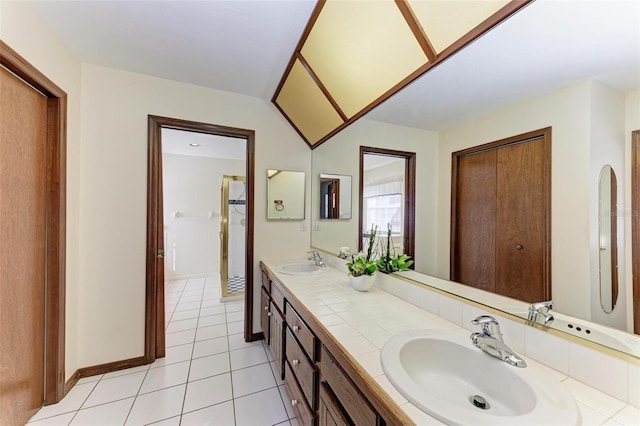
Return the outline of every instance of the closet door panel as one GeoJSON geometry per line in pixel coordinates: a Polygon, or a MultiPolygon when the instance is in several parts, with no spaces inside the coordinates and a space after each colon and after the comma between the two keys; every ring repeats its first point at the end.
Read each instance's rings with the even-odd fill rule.
{"type": "Polygon", "coordinates": [[[458,158],[455,200],[455,212],[456,226],[453,243],[452,280],[478,288],[494,292],[495,286],[496,179],[496,169],[497,153],[495,149],[458,158]]]}
{"type": "Polygon", "coordinates": [[[540,301],[546,298],[544,290],[545,215],[544,152],[544,139],[539,139],[510,145],[497,150],[497,196],[496,225],[496,293],[530,302],[540,301]]]}

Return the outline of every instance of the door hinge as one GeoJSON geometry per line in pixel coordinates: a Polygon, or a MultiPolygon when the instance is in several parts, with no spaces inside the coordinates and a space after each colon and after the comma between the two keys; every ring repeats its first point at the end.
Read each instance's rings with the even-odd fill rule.
{"type": "Polygon", "coordinates": [[[165,253],[164,249],[158,249],[157,254],[157,258],[164,258],[165,254],[165,253]]]}

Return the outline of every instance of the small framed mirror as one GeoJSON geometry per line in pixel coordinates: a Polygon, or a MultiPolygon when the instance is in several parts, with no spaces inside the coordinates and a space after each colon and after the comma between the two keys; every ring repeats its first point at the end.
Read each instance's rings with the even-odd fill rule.
{"type": "Polygon", "coordinates": [[[617,247],[617,182],[616,175],[613,169],[610,165],[605,165],[600,172],[599,181],[599,264],[600,301],[602,308],[605,313],[611,313],[616,305],[618,294],[618,270],[617,247]]]}
{"type": "Polygon", "coordinates": [[[305,173],[303,172],[269,169],[267,172],[267,219],[274,220],[304,220],[305,216],[305,173]]]}
{"type": "Polygon", "coordinates": [[[331,174],[322,172],[319,176],[320,184],[320,198],[319,202],[320,210],[320,219],[351,219],[352,215],[352,177],[348,175],[331,174]]]}

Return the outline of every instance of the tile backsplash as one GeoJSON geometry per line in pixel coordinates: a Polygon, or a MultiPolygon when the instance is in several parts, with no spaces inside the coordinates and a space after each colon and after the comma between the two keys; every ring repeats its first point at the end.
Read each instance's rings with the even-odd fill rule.
{"type": "MultiPolygon", "coordinates": [[[[640,366],[633,363],[540,330],[517,322],[493,312],[484,311],[479,307],[429,289],[429,287],[411,283],[385,274],[378,274],[376,286],[424,310],[471,331],[477,331],[471,320],[482,314],[497,316],[506,342],[515,351],[554,369],[576,381],[578,388],[581,382],[617,399],[640,408],[640,366]]],[[[342,259],[326,256],[325,261],[335,269],[347,271],[342,259]]]]}

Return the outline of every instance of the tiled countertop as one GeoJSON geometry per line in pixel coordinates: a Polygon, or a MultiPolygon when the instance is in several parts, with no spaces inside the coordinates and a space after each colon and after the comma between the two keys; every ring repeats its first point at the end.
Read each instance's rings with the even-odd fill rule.
{"type": "MultiPolygon", "coordinates": [[[[359,292],[351,288],[346,273],[334,269],[325,273],[313,275],[291,275],[278,272],[282,265],[289,262],[268,261],[263,261],[278,277],[281,282],[335,339],[348,355],[359,364],[402,410],[419,425],[438,425],[442,423],[422,411],[404,398],[389,381],[383,372],[380,360],[380,350],[391,336],[404,331],[414,329],[446,330],[469,337],[469,330],[420,308],[376,287],[366,292],[359,292]]],[[[577,400],[584,425],[639,425],[640,410],[531,359],[525,356],[529,368],[534,369],[547,380],[560,381],[577,400]]],[[[509,345],[509,330],[505,329],[505,340],[509,345]]]]}

